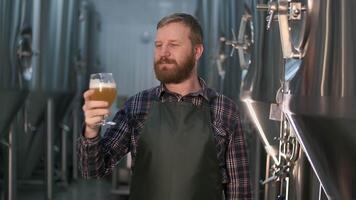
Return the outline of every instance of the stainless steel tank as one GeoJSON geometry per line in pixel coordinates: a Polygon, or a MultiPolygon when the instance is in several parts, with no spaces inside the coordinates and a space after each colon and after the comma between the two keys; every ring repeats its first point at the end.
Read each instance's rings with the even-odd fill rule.
{"type": "Polygon", "coordinates": [[[15,182],[13,181],[16,176],[15,172],[13,169],[15,162],[15,154],[13,127],[9,127],[13,123],[16,113],[18,112],[26,98],[27,92],[24,86],[22,72],[24,69],[19,66],[17,61],[16,36],[21,19],[20,17],[22,1],[18,0],[0,0],[0,111],[0,178],[1,176],[3,181],[1,184],[0,198],[11,198],[15,193],[15,182]]]}
{"type": "Polygon", "coordinates": [[[10,125],[13,118],[26,98],[26,89],[23,83],[22,70],[17,62],[16,55],[16,35],[20,21],[19,15],[21,11],[21,1],[17,0],[12,1],[10,0],[1,0],[0,3],[0,104],[1,108],[0,117],[0,138],[2,139],[10,125]]]}
{"type": "MultiPolygon", "coordinates": [[[[40,128],[44,122],[48,123],[46,112],[48,99],[53,99],[54,115],[53,119],[54,123],[52,128],[55,133],[59,133],[59,125],[64,115],[67,110],[76,90],[76,72],[74,60],[75,60],[76,46],[75,34],[77,33],[78,2],[73,0],[48,1],[32,0],[28,0],[23,7],[25,17],[20,26],[18,42],[28,38],[32,46],[29,52],[32,56],[30,63],[27,67],[26,76],[27,79],[25,83],[30,91],[23,113],[24,113],[22,121],[25,123],[24,130],[19,130],[18,137],[22,138],[19,145],[19,163],[27,163],[25,168],[19,171],[19,177],[24,179],[29,177],[36,166],[42,154],[43,149],[41,144],[43,136],[48,136],[49,132],[40,133],[40,128]]],[[[19,42],[19,45],[22,49],[23,42],[19,42]]]]}
{"type": "MultiPolygon", "coordinates": [[[[76,76],[74,64],[75,46],[76,41],[72,39],[76,33],[75,20],[77,20],[77,14],[75,9],[78,8],[76,1],[47,1],[31,0],[26,2],[33,5],[27,10],[32,19],[28,24],[23,26],[23,28],[29,27],[32,31],[32,50],[34,55],[32,59],[31,69],[28,75],[28,86],[31,92],[29,96],[29,105],[28,110],[31,116],[30,122],[34,127],[39,123],[38,114],[45,105],[43,97],[50,96],[58,97],[62,95],[73,94],[75,91],[76,76]]],[[[60,107],[57,111],[63,111],[60,107]]]]}
{"type": "MultiPolygon", "coordinates": [[[[250,65],[245,65],[245,73],[243,73],[241,92],[241,99],[245,102],[253,120],[254,121],[266,150],[273,160],[272,164],[266,166],[271,172],[270,177],[266,177],[265,199],[283,198],[291,200],[314,199],[318,197],[319,188],[319,184],[313,171],[305,157],[304,151],[296,147],[300,145],[296,140],[294,130],[290,130],[287,119],[283,115],[283,94],[285,93],[284,82],[285,78],[296,72],[292,68],[288,67],[291,63],[299,63],[294,59],[286,65],[285,57],[290,56],[291,52],[286,50],[289,46],[282,42],[285,35],[288,31],[279,29],[283,20],[279,20],[284,16],[277,14],[282,10],[273,10],[277,2],[256,0],[257,1],[248,1],[247,17],[246,21],[251,20],[252,26],[253,43],[250,48],[239,48],[239,58],[250,65]],[[260,11],[267,7],[268,15],[260,11]],[[273,119],[278,121],[271,121],[273,119]]],[[[293,25],[299,29],[305,31],[306,22],[300,21],[293,21],[293,25]]],[[[301,39],[298,40],[294,38],[290,40],[299,45],[305,44],[305,40],[301,39]]],[[[300,15],[306,16],[301,6],[300,15]]]]}
{"type": "Polygon", "coordinates": [[[239,95],[241,74],[241,69],[236,51],[232,51],[231,41],[236,40],[235,36],[238,31],[241,17],[244,13],[244,1],[224,0],[215,0],[211,1],[198,1],[197,11],[196,15],[203,28],[204,38],[204,53],[199,64],[200,75],[205,79],[209,86],[238,102],[240,101],[239,95]]]}
{"type": "Polygon", "coordinates": [[[279,122],[270,119],[270,110],[271,104],[276,103],[277,92],[281,86],[281,77],[283,70],[283,57],[279,40],[279,30],[277,25],[272,23],[268,32],[266,29],[266,14],[257,10],[256,11],[256,6],[260,3],[265,1],[257,0],[255,1],[247,1],[246,5],[245,20],[247,31],[250,31],[252,41],[247,48],[239,50],[239,54],[243,54],[247,55],[244,62],[245,64],[242,76],[240,94],[241,100],[245,103],[252,120],[259,132],[261,141],[263,142],[266,152],[271,156],[274,163],[278,163],[278,140],[275,139],[279,137],[279,122]]]}
{"type": "MultiPolygon", "coordinates": [[[[262,147],[257,129],[254,127],[253,122],[249,117],[249,113],[240,97],[240,92],[243,76],[245,72],[245,68],[251,59],[248,55],[249,52],[241,55],[240,47],[244,48],[249,46],[253,42],[252,23],[249,21],[251,13],[247,3],[249,2],[247,1],[224,0],[220,2],[217,28],[218,32],[219,45],[215,47],[215,58],[216,62],[214,67],[217,71],[219,76],[219,87],[216,87],[220,92],[232,99],[237,103],[240,113],[240,118],[242,127],[245,133],[246,141],[248,149],[250,172],[251,187],[254,194],[254,199],[260,199],[263,189],[259,181],[265,177],[265,170],[264,165],[266,154],[262,147]],[[244,60],[240,60],[242,56],[244,60]]],[[[247,52],[251,49],[247,48],[247,52]]]]}
{"type": "Polygon", "coordinates": [[[284,26],[284,31],[291,34],[290,39],[282,41],[286,47],[290,46],[293,54],[287,55],[284,92],[284,110],[296,133],[304,150],[324,189],[330,199],[356,199],[356,193],[355,189],[356,175],[355,167],[356,163],[356,109],[355,105],[356,99],[356,59],[356,42],[355,37],[356,31],[355,27],[356,17],[354,10],[356,9],[356,2],[352,0],[341,0],[337,1],[327,0],[311,0],[302,2],[302,8],[305,8],[306,15],[297,23],[289,20],[289,28],[284,26]],[[290,40],[292,45],[287,44],[290,40]]]}
{"type": "Polygon", "coordinates": [[[276,105],[276,100],[277,92],[281,86],[281,77],[283,70],[283,58],[279,41],[279,30],[277,25],[272,24],[267,32],[266,27],[266,14],[258,11],[255,6],[265,1],[257,0],[255,1],[245,1],[244,14],[241,19],[240,28],[238,35],[238,42],[241,47],[237,48],[240,65],[243,69],[241,76],[240,98],[244,103],[247,112],[257,131],[260,140],[265,150],[263,154],[267,155],[266,161],[264,156],[260,157],[262,163],[266,162],[265,166],[265,173],[261,173],[261,177],[256,177],[258,182],[264,190],[256,190],[255,196],[263,196],[259,199],[276,199],[279,194],[281,186],[280,182],[276,181],[267,181],[274,175],[271,169],[272,166],[279,164],[279,146],[280,128],[280,118],[273,120],[270,119],[270,110],[272,105],[276,105]],[[264,185],[261,184],[260,180],[264,180],[264,185]],[[259,191],[264,191],[264,193],[258,194],[259,191]]]}

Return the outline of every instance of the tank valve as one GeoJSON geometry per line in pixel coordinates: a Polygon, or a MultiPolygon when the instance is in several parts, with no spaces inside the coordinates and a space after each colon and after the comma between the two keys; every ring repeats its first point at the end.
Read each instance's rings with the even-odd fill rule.
{"type": "Polygon", "coordinates": [[[267,22],[267,30],[270,30],[271,24],[275,17],[277,15],[280,32],[282,46],[283,56],[285,58],[293,58],[300,59],[304,56],[302,51],[295,48],[292,42],[291,29],[289,22],[291,20],[301,20],[303,12],[307,10],[306,6],[305,6],[300,2],[291,2],[288,0],[281,0],[275,1],[271,0],[266,4],[259,4],[256,6],[257,10],[262,11],[268,11],[267,22]]]}

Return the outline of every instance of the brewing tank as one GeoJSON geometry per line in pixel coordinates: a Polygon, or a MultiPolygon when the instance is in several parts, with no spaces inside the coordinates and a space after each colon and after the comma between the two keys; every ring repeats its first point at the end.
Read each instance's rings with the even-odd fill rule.
{"type": "Polygon", "coordinates": [[[26,98],[27,92],[23,82],[22,71],[23,69],[18,65],[17,60],[16,37],[20,20],[21,7],[22,1],[18,0],[1,0],[0,3],[0,105],[1,109],[0,116],[0,138],[2,141],[12,120],[26,98]]]}
{"type": "MultiPolygon", "coordinates": [[[[43,149],[42,145],[43,137],[43,124],[47,123],[45,114],[48,99],[52,99],[54,104],[54,132],[59,133],[61,123],[63,118],[69,107],[76,90],[76,73],[75,58],[77,42],[76,40],[78,13],[78,2],[74,0],[45,1],[37,0],[27,0],[23,8],[23,12],[24,19],[20,25],[18,41],[27,40],[31,47],[29,51],[32,56],[29,62],[25,62],[20,58],[21,63],[26,64],[26,69],[24,85],[28,88],[29,94],[23,110],[19,126],[24,127],[24,129],[18,129],[17,135],[22,138],[19,142],[18,156],[19,164],[27,163],[25,168],[18,171],[18,176],[25,179],[29,177],[40,159],[43,149]]],[[[26,49],[23,43],[17,42],[22,49],[26,49]]]]}
{"type": "Polygon", "coordinates": [[[240,97],[245,104],[250,115],[251,119],[254,123],[260,135],[260,138],[264,145],[265,150],[272,158],[275,164],[277,163],[278,145],[279,129],[279,121],[274,121],[270,119],[270,112],[271,104],[276,103],[277,92],[281,86],[281,80],[283,69],[283,57],[280,44],[278,24],[272,23],[268,31],[266,28],[266,19],[267,15],[263,12],[259,12],[255,7],[260,3],[264,2],[260,0],[254,1],[246,1],[246,14],[251,15],[247,23],[251,24],[251,28],[248,30],[253,39],[249,47],[250,49],[245,53],[250,60],[244,61],[249,65],[246,65],[242,74],[241,82],[240,97]]]}
{"type": "Polygon", "coordinates": [[[289,22],[289,30],[294,51],[299,53],[302,58],[286,58],[284,97],[284,110],[296,133],[303,148],[329,199],[356,199],[356,194],[354,184],[356,180],[356,173],[355,169],[356,163],[356,109],[355,105],[356,99],[356,59],[356,48],[355,29],[356,16],[354,12],[356,8],[356,2],[352,0],[341,0],[337,1],[327,0],[311,0],[303,2],[307,14],[303,18],[303,23],[297,23],[289,22]]]}
{"type": "Polygon", "coordinates": [[[14,187],[15,185],[13,181],[15,174],[12,170],[14,162],[14,141],[13,126],[9,126],[14,123],[16,114],[20,109],[27,96],[27,89],[24,87],[22,73],[23,69],[18,64],[17,59],[16,37],[21,18],[19,17],[21,12],[22,1],[18,0],[0,0],[0,111],[0,175],[3,180],[0,187],[2,188],[1,195],[2,198],[8,197],[10,193],[14,194],[14,187]]]}

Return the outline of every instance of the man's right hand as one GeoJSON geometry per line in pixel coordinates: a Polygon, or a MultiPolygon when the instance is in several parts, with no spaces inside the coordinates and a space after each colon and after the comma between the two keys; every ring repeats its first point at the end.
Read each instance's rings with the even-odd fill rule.
{"type": "Polygon", "coordinates": [[[109,107],[108,106],[108,102],[104,101],[96,101],[90,100],[90,96],[94,94],[94,90],[88,90],[83,94],[84,100],[84,104],[82,108],[84,112],[86,126],[85,127],[85,132],[84,136],[87,138],[92,138],[96,137],[99,133],[100,124],[104,118],[106,116],[110,115],[109,107]]]}

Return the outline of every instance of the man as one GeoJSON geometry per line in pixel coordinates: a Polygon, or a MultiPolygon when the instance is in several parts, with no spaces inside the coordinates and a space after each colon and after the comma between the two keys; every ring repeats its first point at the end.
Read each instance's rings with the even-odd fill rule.
{"type": "Polygon", "coordinates": [[[105,135],[101,138],[97,124],[109,113],[107,102],[90,101],[90,96],[93,92],[89,90],[84,93],[85,132],[79,141],[79,151],[82,173],[84,177],[100,177],[110,173],[118,161],[130,151],[132,155],[133,174],[130,192],[130,200],[220,200],[224,191],[226,200],[251,199],[251,195],[246,150],[238,112],[235,104],[229,99],[207,87],[203,80],[197,76],[197,63],[203,52],[203,42],[202,30],[199,24],[190,14],[176,13],[164,18],[158,23],[155,44],[154,68],[157,79],[161,82],[160,86],[140,92],[128,100],[125,105],[114,117],[116,124],[107,130],[105,135]]]}

